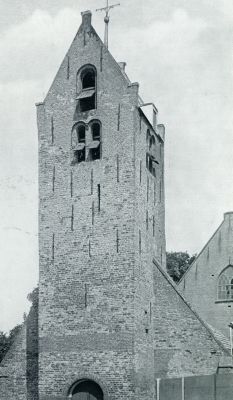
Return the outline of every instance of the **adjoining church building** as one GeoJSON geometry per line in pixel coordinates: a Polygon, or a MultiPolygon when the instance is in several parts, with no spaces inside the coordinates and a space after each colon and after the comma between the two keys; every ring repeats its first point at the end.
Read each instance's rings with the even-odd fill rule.
{"type": "MultiPolygon", "coordinates": [[[[131,83],[125,72],[125,64],[116,62],[91,25],[91,11],[82,13],[82,23],[43,103],[37,103],[39,144],[39,303],[35,301],[20,334],[0,365],[0,400],[88,400],[152,400],[189,399],[184,395],[198,382],[197,375],[208,375],[216,397],[216,391],[226,387],[220,377],[214,377],[220,366],[229,366],[230,351],[184,299],[166,273],[164,211],[164,126],[157,123],[157,108],[152,104],[144,104],[139,95],[139,83],[131,83]],[[229,361],[223,365],[223,361],[227,356],[229,361]],[[181,395],[174,396],[176,389],[181,395]],[[185,377],[192,376],[194,380],[185,377]]],[[[227,394],[223,399],[230,400],[232,391],[227,394]]]]}
{"type": "Polygon", "coordinates": [[[179,290],[183,293],[185,298],[191,303],[194,308],[205,321],[225,335],[229,342],[229,324],[233,322],[233,212],[225,212],[223,221],[207,243],[184,275],[179,283],[179,290]]]}

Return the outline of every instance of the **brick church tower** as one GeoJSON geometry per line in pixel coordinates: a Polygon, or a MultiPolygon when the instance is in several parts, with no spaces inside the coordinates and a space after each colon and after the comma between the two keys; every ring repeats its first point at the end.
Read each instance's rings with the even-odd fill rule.
{"type": "MultiPolygon", "coordinates": [[[[39,288],[39,304],[37,288],[33,293],[32,307],[14,342],[0,363],[0,400],[165,400],[186,398],[200,392],[203,399],[203,387],[198,375],[214,374],[220,369],[226,371],[233,361],[229,349],[218,332],[212,330],[189,304],[166,273],[165,266],[164,202],[164,126],[157,124],[157,110],[152,103],[143,103],[138,93],[139,84],[130,82],[125,72],[125,64],[116,62],[91,26],[91,12],[82,13],[82,24],[67,54],[43,103],[37,103],[39,143],[39,254],[40,259],[39,288]],[[230,362],[223,361],[230,355],[230,362]]],[[[232,399],[233,379],[228,395],[218,395],[218,379],[212,376],[205,378],[211,383],[205,391],[210,399],[232,399]],[[209,397],[211,385],[213,396],[209,397]]]]}
{"type": "Polygon", "coordinates": [[[156,122],[157,111],[153,104],[143,104],[138,94],[139,84],[130,82],[125,72],[125,63],[117,63],[102,42],[91,25],[91,12],[82,12],[82,24],[57,74],[44,102],[37,104],[39,140],[39,240],[40,262],[39,303],[39,400],[78,399],[151,399],[154,391],[153,320],[154,293],[153,282],[154,263],[164,267],[165,257],[163,160],[164,156],[164,127],[156,122]]]}

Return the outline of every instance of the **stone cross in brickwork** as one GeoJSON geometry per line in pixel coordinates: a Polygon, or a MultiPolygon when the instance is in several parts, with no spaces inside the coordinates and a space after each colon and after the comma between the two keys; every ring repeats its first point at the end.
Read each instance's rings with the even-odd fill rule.
{"type": "Polygon", "coordinates": [[[111,9],[117,6],[120,6],[120,3],[115,4],[111,5],[109,5],[109,0],[106,0],[106,7],[100,8],[101,9],[96,9],[96,11],[105,11],[105,16],[104,20],[105,24],[105,29],[104,42],[106,47],[108,48],[108,28],[110,17],[109,18],[109,13],[111,9]]]}

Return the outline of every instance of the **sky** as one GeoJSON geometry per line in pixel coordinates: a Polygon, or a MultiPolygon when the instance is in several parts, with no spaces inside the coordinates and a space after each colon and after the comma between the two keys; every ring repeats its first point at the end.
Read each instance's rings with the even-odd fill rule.
{"type": "MultiPolygon", "coordinates": [[[[167,251],[187,251],[191,254],[198,253],[223,219],[223,213],[233,210],[233,61],[232,57],[233,29],[233,0],[146,0],[120,0],[121,6],[112,10],[109,36],[110,50],[117,61],[127,61],[126,71],[132,81],[140,82],[140,93],[145,102],[154,102],[159,111],[159,123],[164,123],[166,128],[165,160],[166,222],[167,251]]],[[[94,10],[105,5],[105,0],[0,0],[0,132],[1,136],[0,157],[0,246],[1,256],[0,273],[0,330],[7,331],[22,321],[24,312],[28,312],[29,306],[27,295],[38,283],[38,259],[37,214],[38,202],[37,179],[37,135],[35,103],[43,100],[65,54],[81,23],[80,12],[89,9],[93,11],[93,25],[102,39],[104,31],[103,15],[94,10]]]]}

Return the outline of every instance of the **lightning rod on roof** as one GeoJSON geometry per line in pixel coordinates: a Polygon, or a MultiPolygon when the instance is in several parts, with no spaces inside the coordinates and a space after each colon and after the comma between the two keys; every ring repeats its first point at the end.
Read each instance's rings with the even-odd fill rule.
{"type": "Polygon", "coordinates": [[[109,0],[106,0],[106,7],[100,8],[95,10],[98,11],[105,11],[105,16],[104,20],[105,24],[105,28],[104,43],[107,48],[108,48],[108,27],[110,19],[109,14],[110,10],[117,6],[120,6],[120,3],[115,4],[111,5],[109,5],[109,0]]]}

